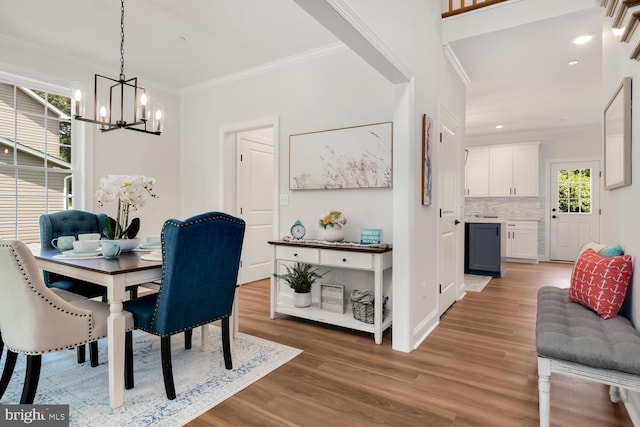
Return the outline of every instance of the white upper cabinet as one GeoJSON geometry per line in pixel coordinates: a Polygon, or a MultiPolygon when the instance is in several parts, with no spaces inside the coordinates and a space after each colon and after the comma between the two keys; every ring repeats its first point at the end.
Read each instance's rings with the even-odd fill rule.
{"type": "Polygon", "coordinates": [[[534,197],[539,195],[539,143],[525,143],[523,144],[510,144],[469,148],[466,167],[466,182],[465,195],[472,197],[534,197]]]}
{"type": "Polygon", "coordinates": [[[471,148],[466,152],[465,175],[465,195],[473,197],[484,197],[489,196],[489,156],[490,152],[488,148],[471,148]]]}
{"type": "Polygon", "coordinates": [[[514,146],[513,155],[513,180],[514,196],[522,197],[529,196],[539,196],[539,146],[536,142],[535,144],[526,144],[514,146]]]}

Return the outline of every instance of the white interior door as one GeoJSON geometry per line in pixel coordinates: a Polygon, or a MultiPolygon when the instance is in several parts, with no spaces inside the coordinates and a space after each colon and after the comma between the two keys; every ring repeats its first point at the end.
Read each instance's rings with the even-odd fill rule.
{"type": "Polygon", "coordinates": [[[447,114],[441,114],[441,125],[439,131],[439,148],[438,152],[439,158],[439,189],[438,196],[440,212],[439,229],[439,247],[438,280],[439,284],[438,307],[439,316],[443,314],[456,300],[459,278],[457,265],[458,255],[457,237],[460,229],[458,217],[457,198],[459,191],[459,173],[456,152],[459,128],[453,119],[447,114]]]}
{"type": "Polygon", "coordinates": [[[575,261],[578,250],[585,243],[591,240],[599,241],[599,222],[600,218],[599,199],[599,161],[589,162],[565,162],[551,163],[550,175],[550,260],[575,261]]]}
{"type": "Polygon", "coordinates": [[[245,233],[239,273],[238,283],[243,284],[269,277],[271,270],[271,250],[267,241],[273,238],[273,203],[274,175],[273,142],[248,133],[240,133],[238,137],[238,163],[237,167],[238,175],[237,211],[246,223],[245,233]]]}

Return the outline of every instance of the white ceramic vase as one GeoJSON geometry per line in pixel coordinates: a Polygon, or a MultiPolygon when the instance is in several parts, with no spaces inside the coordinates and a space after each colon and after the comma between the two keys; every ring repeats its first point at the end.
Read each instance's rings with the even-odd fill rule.
{"type": "Polygon", "coordinates": [[[335,224],[333,227],[329,226],[321,230],[321,239],[325,241],[334,242],[338,242],[343,241],[345,237],[345,233],[342,229],[342,225],[335,224]]]}
{"type": "Polygon", "coordinates": [[[140,240],[139,238],[135,238],[133,239],[120,239],[118,240],[120,247],[122,253],[127,252],[129,252],[136,248],[140,244],[140,240]]]}
{"type": "Polygon", "coordinates": [[[294,306],[297,307],[309,307],[311,304],[311,294],[310,292],[304,293],[300,293],[294,292],[294,306]]]}

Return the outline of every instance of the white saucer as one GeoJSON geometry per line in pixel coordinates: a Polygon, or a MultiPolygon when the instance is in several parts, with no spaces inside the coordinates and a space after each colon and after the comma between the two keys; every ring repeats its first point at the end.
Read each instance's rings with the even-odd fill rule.
{"type": "Polygon", "coordinates": [[[142,261],[143,260],[150,261],[162,261],[162,255],[160,254],[148,253],[150,254],[145,254],[141,256],[142,261]]]}
{"type": "Polygon", "coordinates": [[[73,250],[69,250],[67,251],[63,251],[62,254],[69,258],[82,258],[95,257],[102,256],[102,254],[101,253],[97,253],[97,251],[83,252],[76,252],[73,250]]]}
{"type": "Polygon", "coordinates": [[[150,250],[157,249],[161,248],[161,244],[141,244],[137,247],[140,249],[150,250]]]}

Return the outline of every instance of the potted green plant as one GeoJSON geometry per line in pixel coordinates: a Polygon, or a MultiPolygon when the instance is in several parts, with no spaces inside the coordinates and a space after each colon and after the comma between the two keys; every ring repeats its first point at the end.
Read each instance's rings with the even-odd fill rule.
{"type": "Polygon", "coordinates": [[[284,266],[287,271],[285,274],[273,274],[276,278],[284,280],[294,291],[294,305],[297,307],[307,307],[311,305],[311,289],[316,280],[323,277],[325,273],[319,273],[317,268],[313,268],[312,264],[302,263],[298,262],[291,266],[285,264],[284,266]]]}

